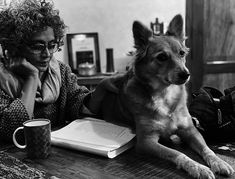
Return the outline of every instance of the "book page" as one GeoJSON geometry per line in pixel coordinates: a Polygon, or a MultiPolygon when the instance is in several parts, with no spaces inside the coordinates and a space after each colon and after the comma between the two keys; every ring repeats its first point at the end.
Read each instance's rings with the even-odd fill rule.
{"type": "Polygon", "coordinates": [[[52,133],[52,137],[59,138],[60,138],[64,140],[77,141],[80,143],[104,146],[112,148],[117,148],[123,145],[128,142],[133,138],[135,137],[135,134],[130,129],[126,127],[120,126],[100,120],[76,120],[71,123],[65,127],[57,131],[53,132],[52,133]]]}

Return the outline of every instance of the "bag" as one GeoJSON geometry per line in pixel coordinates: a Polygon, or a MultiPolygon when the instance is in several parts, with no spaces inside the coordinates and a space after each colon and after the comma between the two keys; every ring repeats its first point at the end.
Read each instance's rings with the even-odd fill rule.
{"type": "MultiPolygon", "coordinates": [[[[192,98],[191,102],[189,106],[189,111],[192,117],[194,124],[199,131],[203,135],[206,140],[215,141],[222,141],[224,142],[229,140],[230,141],[235,139],[235,115],[233,111],[227,109],[233,109],[232,103],[226,102],[231,106],[225,106],[224,97],[230,99],[230,93],[227,93],[227,96],[225,96],[218,90],[214,88],[210,87],[202,87],[197,91],[192,94],[192,98]],[[215,101],[214,97],[218,99],[218,101],[215,101]]],[[[226,100],[229,101],[231,100],[226,100]]]]}

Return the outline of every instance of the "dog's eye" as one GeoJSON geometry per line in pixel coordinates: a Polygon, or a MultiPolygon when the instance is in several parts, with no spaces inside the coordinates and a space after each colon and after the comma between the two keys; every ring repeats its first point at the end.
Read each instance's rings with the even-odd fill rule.
{"type": "Polygon", "coordinates": [[[181,50],[180,49],[179,55],[182,57],[186,56],[185,55],[185,51],[181,50]]]}
{"type": "Polygon", "coordinates": [[[157,55],[157,59],[162,62],[168,60],[168,58],[169,58],[167,54],[163,52],[164,53],[159,53],[161,54],[157,55]]]}

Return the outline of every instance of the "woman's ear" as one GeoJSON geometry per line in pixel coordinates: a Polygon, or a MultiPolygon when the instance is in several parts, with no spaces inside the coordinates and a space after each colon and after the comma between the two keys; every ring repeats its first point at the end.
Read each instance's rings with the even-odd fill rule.
{"type": "Polygon", "coordinates": [[[171,21],[168,27],[168,29],[166,33],[164,34],[169,36],[173,36],[175,37],[181,41],[184,41],[185,40],[184,36],[183,27],[183,19],[181,15],[179,14],[175,16],[171,21]]]}

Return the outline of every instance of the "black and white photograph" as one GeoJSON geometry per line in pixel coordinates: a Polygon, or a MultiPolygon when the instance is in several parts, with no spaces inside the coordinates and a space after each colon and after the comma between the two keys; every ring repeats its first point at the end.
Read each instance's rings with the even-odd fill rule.
{"type": "Polygon", "coordinates": [[[235,179],[235,12],[235,0],[36,0],[0,0],[0,179],[142,179],[235,179]]]}

